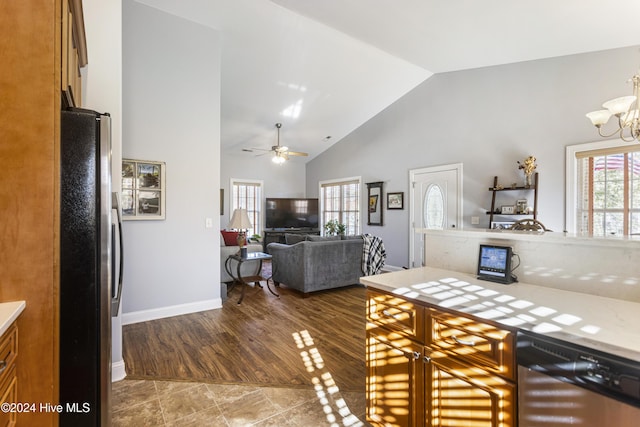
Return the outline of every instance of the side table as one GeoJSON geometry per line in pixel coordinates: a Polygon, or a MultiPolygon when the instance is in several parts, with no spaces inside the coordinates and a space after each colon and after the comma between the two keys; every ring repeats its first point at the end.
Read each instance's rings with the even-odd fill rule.
{"type": "Polygon", "coordinates": [[[241,304],[245,294],[246,287],[249,286],[249,282],[254,282],[258,287],[262,287],[259,281],[266,280],[268,290],[277,297],[280,296],[271,287],[269,282],[272,278],[273,274],[267,278],[259,274],[253,276],[243,277],[241,273],[241,267],[244,262],[257,261],[261,264],[259,270],[261,271],[263,261],[272,259],[272,255],[261,252],[250,252],[244,257],[239,254],[230,254],[225,262],[225,269],[230,276],[234,279],[234,284],[239,283],[242,287],[241,295],[237,304],[241,304]],[[231,265],[231,260],[236,261],[237,265],[235,275],[231,265]]]}

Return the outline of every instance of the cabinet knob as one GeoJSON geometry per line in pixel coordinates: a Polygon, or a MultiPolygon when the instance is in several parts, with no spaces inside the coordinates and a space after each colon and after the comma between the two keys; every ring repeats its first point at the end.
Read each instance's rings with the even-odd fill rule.
{"type": "Polygon", "coordinates": [[[412,358],[414,360],[418,360],[420,358],[421,354],[418,352],[415,351],[411,353],[410,358],[412,358]]]}
{"type": "Polygon", "coordinates": [[[431,358],[429,356],[425,355],[423,358],[423,362],[425,363],[429,363],[431,362],[431,358]]]}
{"type": "Polygon", "coordinates": [[[0,360],[0,373],[1,373],[7,368],[7,364],[5,360],[0,360]]]}

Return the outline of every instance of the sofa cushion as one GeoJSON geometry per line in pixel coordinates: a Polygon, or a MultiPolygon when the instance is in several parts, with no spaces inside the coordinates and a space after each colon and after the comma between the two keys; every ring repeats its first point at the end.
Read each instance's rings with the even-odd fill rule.
{"type": "Polygon", "coordinates": [[[305,241],[307,236],[303,234],[285,233],[285,241],[287,245],[290,245],[305,241]]]}
{"type": "Polygon", "coordinates": [[[324,236],[311,235],[307,236],[307,241],[330,241],[341,240],[341,238],[339,235],[333,236],[324,236]]]}
{"type": "Polygon", "coordinates": [[[341,235],[341,240],[346,240],[361,239],[363,238],[362,235],[353,235],[349,236],[345,235],[341,235]]]}
{"type": "Polygon", "coordinates": [[[233,231],[221,230],[221,232],[225,246],[237,246],[237,239],[239,232],[237,231],[233,231]]]}

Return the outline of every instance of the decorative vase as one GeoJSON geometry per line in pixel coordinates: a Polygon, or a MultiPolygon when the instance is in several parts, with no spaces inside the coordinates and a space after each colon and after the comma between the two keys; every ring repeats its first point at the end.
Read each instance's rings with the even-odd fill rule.
{"type": "Polygon", "coordinates": [[[525,188],[531,188],[532,186],[532,178],[533,174],[531,173],[529,174],[525,174],[525,188]]]}

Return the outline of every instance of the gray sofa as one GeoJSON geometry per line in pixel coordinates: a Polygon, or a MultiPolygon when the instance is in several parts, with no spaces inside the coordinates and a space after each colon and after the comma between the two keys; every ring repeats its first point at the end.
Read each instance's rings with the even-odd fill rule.
{"type": "Polygon", "coordinates": [[[312,292],[358,284],[360,278],[364,275],[362,269],[363,247],[363,238],[355,237],[344,240],[316,241],[304,241],[291,245],[276,243],[270,243],[267,247],[267,251],[273,256],[272,263],[273,279],[276,285],[282,284],[301,292],[306,295],[312,292]]]}

